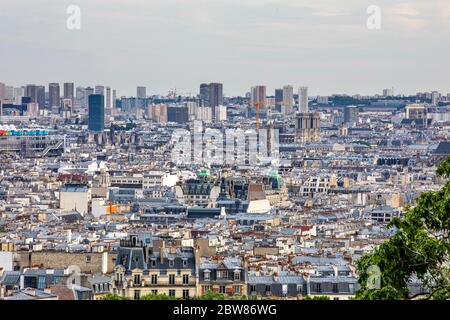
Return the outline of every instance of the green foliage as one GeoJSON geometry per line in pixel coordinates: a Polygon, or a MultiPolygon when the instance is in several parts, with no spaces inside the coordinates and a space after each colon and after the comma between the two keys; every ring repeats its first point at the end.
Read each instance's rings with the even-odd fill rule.
{"type": "Polygon", "coordinates": [[[130,300],[126,297],[124,297],[114,294],[109,293],[105,295],[102,299],[103,300],[130,300]]]}
{"type": "MultiPolygon", "coordinates": [[[[439,191],[423,193],[418,198],[414,207],[407,208],[404,217],[393,219],[390,225],[398,230],[394,236],[382,244],[371,253],[364,256],[357,261],[357,267],[361,288],[357,293],[357,299],[408,299],[408,283],[412,276],[417,277],[430,292],[429,299],[443,299],[450,296],[449,269],[445,266],[449,263],[450,245],[450,181],[445,184],[439,191]],[[368,270],[372,266],[376,266],[380,269],[381,287],[377,289],[370,286],[371,275],[368,270]]],[[[450,176],[450,157],[437,168],[437,175],[443,178],[450,176]]]]}
{"type": "Polygon", "coordinates": [[[327,296],[307,296],[302,299],[304,300],[329,300],[331,299],[327,296]]]}
{"type": "Polygon", "coordinates": [[[228,296],[225,294],[217,292],[214,292],[209,290],[204,294],[200,296],[193,298],[195,300],[256,300],[256,298],[257,297],[244,295],[240,296],[228,296]]]}
{"type": "Polygon", "coordinates": [[[209,290],[204,294],[200,296],[195,297],[194,300],[226,300],[227,298],[227,296],[225,294],[211,291],[209,290]]]}
{"type": "Polygon", "coordinates": [[[172,297],[165,294],[148,294],[141,297],[140,300],[179,300],[175,297],[172,297]]]}

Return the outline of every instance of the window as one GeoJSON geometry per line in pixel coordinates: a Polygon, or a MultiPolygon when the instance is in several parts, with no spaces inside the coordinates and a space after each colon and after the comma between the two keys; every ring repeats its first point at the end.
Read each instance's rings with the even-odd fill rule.
{"type": "Polygon", "coordinates": [[[226,293],[226,287],[224,286],[220,286],[219,289],[219,293],[226,293]]]}
{"type": "Polygon", "coordinates": [[[141,283],[141,279],[140,275],[134,275],[134,285],[140,285],[141,283]]]}
{"type": "Polygon", "coordinates": [[[175,297],[175,290],[169,290],[169,296],[171,297],[175,297]]]}
{"type": "Polygon", "coordinates": [[[220,279],[228,279],[228,271],[217,271],[217,278],[220,279]]]}
{"type": "Polygon", "coordinates": [[[186,267],[188,264],[188,260],[187,259],[183,259],[182,264],[183,262],[183,267],[186,267]]]}
{"type": "Polygon", "coordinates": [[[256,286],[254,285],[250,285],[250,292],[251,294],[256,293],[256,286]]]}
{"type": "Polygon", "coordinates": [[[88,254],[85,258],[86,263],[90,263],[91,261],[91,256],[89,255],[88,254]]]}
{"type": "Polygon", "coordinates": [[[241,292],[241,286],[239,285],[235,285],[234,288],[234,293],[236,294],[240,294],[241,292]]]}
{"type": "Polygon", "coordinates": [[[156,259],[151,259],[151,265],[152,267],[156,267],[156,259]]]}
{"type": "Polygon", "coordinates": [[[270,285],[266,285],[265,288],[266,294],[270,294],[271,292],[271,286],[270,285]]]}
{"type": "Polygon", "coordinates": [[[188,285],[189,283],[189,275],[185,274],[184,276],[183,274],[183,283],[184,285],[188,285]]]}
{"type": "Polygon", "coordinates": [[[189,298],[189,290],[183,290],[183,298],[185,299],[189,298]]]}
{"type": "Polygon", "coordinates": [[[151,289],[151,293],[154,295],[157,295],[158,294],[158,290],[154,290],[156,289],[152,290],[151,289]]]}
{"type": "Polygon", "coordinates": [[[320,293],[321,292],[322,292],[321,288],[321,284],[320,283],[316,283],[315,286],[316,292],[320,293]]]}
{"type": "Polygon", "coordinates": [[[174,285],[175,283],[175,276],[174,274],[170,274],[169,277],[169,283],[170,285],[174,285]]]}
{"type": "Polygon", "coordinates": [[[210,281],[210,271],[204,271],[204,280],[206,281],[210,281]]]}
{"type": "Polygon", "coordinates": [[[339,292],[338,287],[338,283],[333,283],[332,285],[332,289],[334,293],[338,293],[339,292]]]}
{"type": "Polygon", "coordinates": [[[151,277],[151,283],[152,285],[156,285],[158,282],[158,275],[154,274],[152,274],[151,277]]]}
{"type": "Polygon", "coordinates": [[[169,259],[169,267],[174,267],[174,260],[173,259],[169,259]]]}
{"type": "Polygon", "coordinates": [[[302,292],[302,285],[298,284],[297,287],[297,293],[301,294],[302,292]]]}
{"type": "Polygon", "coordinates": [[[141,295],[141,294],[140,290],[135,290],[134,293],[134,300],[139,300],[141,295]]]}
{"type": "Polygon", "coordinates": [[[236,270],[234,273],[234,280],[236,281],[240,281],[240,271],[236,270]]]}

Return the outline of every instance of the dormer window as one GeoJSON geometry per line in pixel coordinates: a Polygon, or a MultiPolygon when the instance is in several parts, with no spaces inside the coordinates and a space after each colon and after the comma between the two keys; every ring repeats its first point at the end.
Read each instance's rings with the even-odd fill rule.
{"type": "Polygon", "coordinates": [[[171,258],[169,260],[169,267],[174,267],[174,260],[175,259],[171,258]]]}
{"type": "Polygon", "coordinates": [[[187,259],[183,259],[182,261],[183,267],[186,267],[188,264],[188,260],[187,259]]]}
{"type": "Polygon", "coordinates": [[[210,281],[210,276],[211,272],[209,270],[205,270],[204,273],[204,280],[206,281],[210,281]]]}
{"type": "Polygon", "coordinates": [[[151,267],[156,267],[156,259],[151,259],[151,267]]]}
{"type": "Polygon", "coordinates": [[[240,279],[241,275],[240,270],[235,270],[234,273],[234,280],[236,281],[240,281],[240,279]]]}

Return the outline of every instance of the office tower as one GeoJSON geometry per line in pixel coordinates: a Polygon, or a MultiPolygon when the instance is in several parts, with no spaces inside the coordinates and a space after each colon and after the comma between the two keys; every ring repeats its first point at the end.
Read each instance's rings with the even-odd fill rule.
{"type": "Polygon", "coordinates": [[[167,107],[167,118],[168,122],[173,122],[181,124],[184,124],[188,122],[189,115],[188,114],[188,108],[185,106],[171,106],[167,107]]]}
{"type": "Polygon", "coordinates": [[[25,89],[25,96],[30,97],[33,104],[34,103],[38,103],[40,108],[44,108],[45,106],[45,88],[44,91],[44,105],[38,102],[38,86],[34,85],[27,85],[25,89]]]}
{"type": "Polygon", "coordinates": [[[5,84],[0,82],[0,100],[6,99],[5,98],[5,84]]]}
{"type": "Polygon", "coordinates": [[[88,123],[88,127],[90,131],[98,132],[102,132],[104,129],[105,114],[104,101],[104,96],[100,94],[93,94],[89,95],[88,102],[89,100],[88,123]]]}
{"type": "Polygon", "coordinates": [[[344,123],[356,123],[358,118],[358,107],[356,106],[346,106],[344,109],[344,123]]]}
{"type": "Polygon", "coordinates": [[[105,87],[100,85],[96,85],[98,86],[95,86],[95,94],[99,94],[104,96],[105,94],[105,87]]]}
{"type": "Polygon", "coordinates": [[[75,100],[74,97],[74,83],[65,83],[63,84],[64,88],[63,98],[66,99],[70,99],[73,107],[74,105],[75,100]]]}
{"type": "Polygon", "coordinates": [[[74,106],[81,108],[83,108],[87,106],[86,103],[86,89],[83,87],[80,86],[76,88],[76,93],[75,102],[74,106]]]}
{"type": "Polygon", "coordinates": [[[283,87],[283,102],[282,106],[281,113],[285,115],[289,115],[293,113],[294,98],[293,95],[293,86],[289,85],[283,87]]]}
{"type": "Polygon", "coordinates": [[[296,116],[295,128],[296,130],[296,139],[297,143],[316,142],[320,141],[320,113],[311,113],[298,113],[296,116]]]}
{"type": "Polygon", "coordinates": [[[36,99],[39,106],[39,109],[44,109],[46,105],[45,103],[46,99],[45,94],[45,86],[41,85],[36,87],[36,99]]]}
{"type": "Polygon", "coordinates": [[[223,104],[223,83],[212,83],[208,84],[204,83],[200,85],[200,106],[205,107],[212,107],[212,114],[214,118],[216,114],[216,107],[223,104]]]}
{"type": "Polygon", "coordinates": [[[283,97],[283,89],[276,89],[275,92],[275,107],[278,112],[280,112],[282,111],[283,97]]]}
{"type": "Polygon", "coordinates": [[[85,102],[84,104],[87,108],[89,104],[89,96],[94,94],[94,89],[92,87],[88,87],[86,88],[85,89],[85,102]]]}
{"type": "Polygon", "coordinates": [[[305,113],[309,112],[308,97],[308,87],[300,87],[299,90],[299,111],[305,113]]]}
{"type": "Polygon", "coordinates": [[[441,98],[441,94],[439,92],[435,91],[434,90],[431,94],[431,101],[432,105],[438,105],[439,101],[440,103],[441,98]]]}
{"type": "Polygon", "coordinates": [[[214,116],[216,112],[216,108],[220,105],[223,105],[223,84],[221,83],[210,83],[209,88],[210,103],[210,107],[212,107],[214,116]]]}
{"type": "Polygon", "coordinates": [[[60,105],[60,88],[59,83],[50,83],[49,86],[49,106],[50,108],[55,107],[59,107],[60,105]]]}
{"type": "Polygon", "coordinates": [[[209,107],[210,105],[210,94],[209,96],[210,89],[209,84],[204,83],[200,85],[200,106],[203,107],[209,107]]]}
{"type": "Polygon", "coordinates": [[[14,94],[14,87],[12,86],[7,86],[6,85],[5,90],[4,98],[8,100],[13,101],[15,97],[14,94]]]}
{"type": "Polygon", "coordinates": [[[17,104],[21,104],[22,97],[26,96],[25,95],[25,89],[24,87],[20,87],[18,88],[14,88],[14,92],[15,102],[17,104]]]}
{"type": "Polygon", "coordinates": [[[140,86],[137,87],[137,92],[136,97],[140,99],[145,99],[147,97],[146,92],[146,87],[140,86]]]}
{"type": "Polygon", "coordinates": [[[261,109],[265,108],[266,104],[266,86],[259,85],[251,88],[251,106],[255,108],[256,104],[260,104],[259,105],[261,109]]]}
{"type": "Polygon", "coordinates": [[[394,88],[390,88],[392,89],[383,89],[382,95],[385,97],[393,97],[394,95],[394,88]]]}
{"type": "Polygon", "coordinates": [[[111,100],[111,89],[110,87],[106,87],[105,96],[105,114],[106,114],[108,118],[112,115],[111,106],[112,105],[111,100]]]}
{"type": "Polygon", "coordinates": [[[114,89],[112,93],[112,115],[114,115],[115,111],[115,110],[117,107],[117,93],[115,89],[114,89]]]}

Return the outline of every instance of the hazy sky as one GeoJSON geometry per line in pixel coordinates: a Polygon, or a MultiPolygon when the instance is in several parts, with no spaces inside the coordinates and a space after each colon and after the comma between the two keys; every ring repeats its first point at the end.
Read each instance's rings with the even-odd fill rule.
{"type": "Polygon", "coordinates": [[[380,93],[382,89],[394,86],[397,92],[406,93],[436,90],[450,93],[450,0],[416,0],[406,1],[384,0],[70,0],[0,0],[0,81],[12,85],[71,81],[83,86],[101,84],[117,88],[119,95],[135,95],[137,85],[147,86],[147,94],[166,94],[170,88],[177,88],[180,93],[197,93],[201,82],[223,82],[225,95],[245,94],[252,85],[263,84],[268,86],[268,93],[286,84],[310,86],[310,94],[356,93],[367,94],[380,93]],[[382,30],[368,30],[366,26],[367,15],[366,10],[369,5],[379,5],[382,10],[382,30]],[[81,7],[81,30],[69,31],[66,26],[67,7],[72,4],[81,7]]]}

